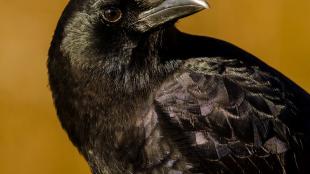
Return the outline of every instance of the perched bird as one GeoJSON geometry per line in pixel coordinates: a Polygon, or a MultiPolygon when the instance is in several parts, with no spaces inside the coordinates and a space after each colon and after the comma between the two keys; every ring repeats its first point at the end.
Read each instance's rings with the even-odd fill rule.
{"type": "Polygon", "coordinates": [[[229,43],[214,38],[194,36],[180,32],[174,27],[174,23],[179,19],[207,8],[207,3],[203,0],[71,0],[65,9],[57,27],[49,52],[48,67],[50,84],[57,113],[63,127],[76,147],[85,158],[90,166],[93,174],[255,174],[278,173],[287,174],[310,173],[310,95],[287,78],[252,55],[229,43]]]}

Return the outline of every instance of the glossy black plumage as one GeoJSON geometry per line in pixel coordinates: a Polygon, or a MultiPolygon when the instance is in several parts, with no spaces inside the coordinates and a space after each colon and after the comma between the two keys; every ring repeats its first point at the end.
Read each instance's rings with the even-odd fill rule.
{"type": "MultiPolygon", "coordinates": [[[[88,162],[94,174],[123,174],[127,173],[148,174],[180,174],[203,173],[207,174],[230,173],[238,174],[243,173],[309,173],[310,123],[310,96],[302,89],[278,72],[262,62],[252,55],[224,41],[206,37],[193,36],[179,32],[170,22],[151,25],[150,29],[144,26],[135,28],[139,20],[139,14],[145,10],[155,8],[164,1],[157,0],[107,1],[83,0],[72,0],[68,5],[59,23],[50,49],[48,63],[50,83],[58,115],[63,127],[67,131],[70,138],[88,162]],[[110,4],[119,3],[123,13],[123,20],[116,24],[107,24],[100,19],[101,11],[110,4]]],[[[152,22],[157,22],[155,17],[152,22]]]]}
{"type": "Polygon", "coordinates": [[[303,146],[307,146],[303,133],[290,128],[285,119],[289,117],[294,117],[295,124],[303,125],[302,111],[294,104],[293,92],[284,87],[279,78],[275,77],[256,66],[249,66],[237,59],[226,59],[222,57],[212,58],[190,59],[181,72],[174,75],[174,79],[164,84],[156,98],[157,111],[165,125],[162,129],[167,130],[176,143],[178,148],[184,151],[197,167],[199,172],[216,173],[296,173],[305,171],[305,161],[301,161],[304,155],[303,146]]]}

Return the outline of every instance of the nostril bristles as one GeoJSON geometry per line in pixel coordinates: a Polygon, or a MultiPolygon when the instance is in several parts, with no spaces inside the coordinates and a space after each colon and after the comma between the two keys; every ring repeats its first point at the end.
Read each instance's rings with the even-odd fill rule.
{"type": "Polygon", "coordinates": [[[166,0],[135,0],[136,4],[141,8],[147,9],[148,8],[155,7],[159,5],[164,1],[166,0]]]}

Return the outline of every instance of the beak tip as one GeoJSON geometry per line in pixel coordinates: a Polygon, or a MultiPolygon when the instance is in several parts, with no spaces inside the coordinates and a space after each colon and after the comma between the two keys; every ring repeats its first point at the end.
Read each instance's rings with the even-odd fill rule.
{"type": "Polygon", "coordinates": [[[204,0],[193,0],[196,4],[201,6],[203,9],[209,9],[210,7],[208,3],[204,0]]]}

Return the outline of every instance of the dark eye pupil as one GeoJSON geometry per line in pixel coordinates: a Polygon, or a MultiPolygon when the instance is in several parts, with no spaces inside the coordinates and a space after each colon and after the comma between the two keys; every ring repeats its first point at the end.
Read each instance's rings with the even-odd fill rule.
{"type": "Polygon", "coordinates": [[[108,8],[110,9],[105,9],[104,13],[104,17],[107,21],[112,22],[116,22],[120,20],[122,16],[122,12],[119,9],[115,8],[108,8]]]}

